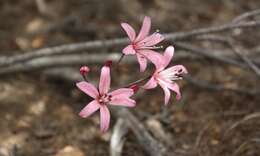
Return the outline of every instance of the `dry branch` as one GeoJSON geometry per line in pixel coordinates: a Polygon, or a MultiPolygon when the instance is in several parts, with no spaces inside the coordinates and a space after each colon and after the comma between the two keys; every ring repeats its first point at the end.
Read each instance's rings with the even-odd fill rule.
{"type": "Polygon", "coordinates": [[[238,61],[231,58],[219,56],[212,54],[213,53],[209,50],[205,50],[205,49],[198,48],[189,44],[181,42],[177,42],[176,41],[175,46],[187,51],[195,54],[204,56],[211,59],[215,60],[232,65],[233,65],[240,67],[245,68],[248,67],[244,64],[238,61]]]}
{"type": "MultiPolygon", "coordinates": [[[[121,57],[121,54],[117,53],[113,53],[107,54],[102,53],[100,54],[77,54],[61,56],[45,57],[37,58],[20,63],[11,65],[7,67],[0,68],[0,75],[15,73],[20,72],[26,72],[38,70],[42,70],[47,68],[56,67],[62,67],[67,66],[78,65],[89,64],[104,63],[105,60],[111,60],[115,62],[121,57]]],[[[228,53],[215,52],[194,47],[188,44],[183,44],[178,43],[175,45],[181,49],[191,52],[191,54],[188,53],[176,53],[174,59],[174,61],[184,59],[188,59],[186,58],[193,59],[198,58],[199,55],[205,56],[214,60],[215,60],[245,68],[247,67],[246,65],[236,60],[230,56],[230,52],[228,53]],[[190,55],[192,54],[196,54],[194,55],[190,55]]],[[[136,59],[132,57],[128,57],[127,59],[124,59],[124,63],[136,63],[136,59]]],[[[256,62],[259,63],[260,65],[260,62],[256,62]]]]}
{"type": "Polygon", "coordinates": [[[113,129],[113,131],[110,141],[110,156],[121,156],[121,155],[123,148],[124,143],[126,138],[126,133],[127,135],[128,129],[129,129],[127,124],[126,124],[124,119],[119,118],[116,123],[113,129]]]}
{"type": "Polygon", "coordinates": [[[252,11],[246,12],[244,13],[239,16],[238,16],[232,20],[232,23],[237,23],[242,21],[250,17],[259,15],[260,13],[260,9],[257,9],[252,11]]]}
{"type": "Polygon", "coordinates": [[[213,84],[209,82],[203,80],[199,80],[194,78],[190,76],[185,76],[184,79],[188,82],[198,87],[208,89],[214,91],[229,91],[234,92],[240,94],[250,95],[251,96],[258,95],[260,94],[260,90],[256,90],[249,88],[251,89],[236,88],[226,87],[223,85],[217,84],[213,84]]]}
{"type": "Polygon", "coordinates": [[[251,114],[250,114],[246,116],[242,119],[236,122],[229,127],[226,131],[224,135],[224,137],[228,135],[226,134],[228,134],[234,129],[240,125],[250,120],[260,118],[260,112],[256,112],[251,114]]]}
{"type": "Polygon", "coordinates": [[[234,43],[229,42],[227,43],[230,48],[231,46],[231,48],[235,54],[243,60],[248,66],[252,71],[254,71],[257,76],[260,77],[260,69],[255,65],[253,61],[248,58],[248,57],[243,54],[239,48],[234,45],[234,43]]]}
{"type": "MultiPolygon", "coordinates": [[[[128,43],[128,40],[125,38],[120,38],[116,39],[113,39],[101,41],[102,40],[93,41],[78,43],[62,45],[54,47],[40,49],[29,52],[9,57],[1,57],[0,60],[0,66],[5,66],[16,63],[21,62],[35,58],[39,57],[50,56],[61,54],[63,55],[65,54],[69,54],[77,52],[84,50],[96,49],[101,48],[107,48],[115,46],[123,45],[128,43]]],[[[248,21],[250,22],[238,23],[229,23],[218,26],[214,26],[206,28],[197,29],[186,32],[179,32],[166,34],[164,35],[166,39],[166,40],[173,41],[183,40],[189,38],[191,38],[195,36],[213,33],[225,31],[230,30],[237,28],[246,28],[255,27],[260,25],[260,21],[248,21]]]]}

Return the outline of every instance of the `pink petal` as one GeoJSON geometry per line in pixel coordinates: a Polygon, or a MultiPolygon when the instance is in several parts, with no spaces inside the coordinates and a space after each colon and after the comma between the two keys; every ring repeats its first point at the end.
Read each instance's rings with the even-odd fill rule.
{"type": "Polygon", "coordinates": [[[152,50],[147,49],[145,50],[139,50],[139,53],[143,55],[155,65],[155,66],[157,70],[160,66],[161,68],[161,65],[163,57],[161,54],[156,52],[152,50]]]}
{"type": "Polygon", "coordinates": [[[164,37],[159,33],[153,33],[153,34],[145,38],[137,44],[138,46],[143,47],[141,46],[148,47],[153,46],[159,43],[163,40],[164,40],[164,37]]]}
{"type": "Polygon", "coordinates": [[[132,45],[129,45],[123,49],[123,54],[128,55],[132,55],[136,53],[136,51],[134,50],[132,45]]]}
{"type": "Polygon", "coordinates": [[[131,42],[135,40],[136,34],[134,30],[129,24],[125,23],[121,23],[122,28],[124,29],[128,36],[131,42]]]}
{"type": "Polygon", "coordinates": [[[151,77],[151,79],[142,87],[145,89],[151,89],[157,87],[157,81],[153,78],[155,77],[151,77]]]}
{"type": "Polygon", "coordinates": [[[107,93],[110,87],[111,80],[110,75],[110,68],[107,66],[103,66],[101,70],[101,74],[100,78],[99,89],[100,94],[103,95],[107,93]]]}
{"type": "Polygon", "coordinates": [[[164,100],[164,104],[167,105],[170,99],[171,94],[169,88],[168,90],[167,86],[161,83],[158,84],[162,87],[162,88],[164,91],[165,96],[164,100]]]}
{"type": "Polygon", "coordinates": [[[76,84],[76,86],[82,91],[93,98],[96,98],[99,94],[95,86],[87,82],[83,81],[76,84]]]}
{"type": "Polygon", "coordinates": [[[135,100],[133,100],[129,98],[125,97],[121,98],[122,97],[115,97],[117,98],[112,98],[109,104],[114,105],[121,106],[132,107],[136,106],[136,104],[135,100]]]}
{"type": "Polygon", "coordinates": [[[100,107],[99,103],[95,100],[92,101],[88,104],[80,111],[79,115],[84,118],[87,118],[88,117],[100,108],[100,107]]]}
{"type": "Polygon", "coordinates": [[[135,41],[137,42],[143,40],[149,33],[151,26],[151,18],[146,16],[144,17],[146,18],[144,18],[142,26],[138,35],[135,41]]]}
{"type": "Polygon", "coordinates": [[[107,107],[108,106],[102,105],[104,106],[100,106],[100,128],[103,133],[107,131],[109,127],[110,121],[110,113],[107,107]]]}
{"type": "Polygon", "coordinates": [[[177,83],[172,83],[168,85],[168,89],[169,88],[176,93],[176,99],[179,100],[181,99],[181,96],[180,89],[177,83]]]}
{"type": "Polygon", "coordinates": [[[166,75],[173,75],[171,76],[178,75],[187,74],[188,72],[186,68],[182,65],[177,65],[173,66],[169,68],[166,69],[159,74],[166,75]]]}
{"type": "Polygon", "coordinates": [[[147,66],[147,59],[145,58],[146,57],[137,53],[137,59],[140,66],[140,72],[144,72],[147,66]]]}
{"type": "Polygon", "coordinates": [[[170,47],[167,47],[164,53],[163,66],[164,69],[167,65],[168,67],[168,65],[171,61],[172,58],[174,54],[174,47],[172,46],[168,46],[170,47]]]}
{"type": "Polygon", "coordinates": [[[112,97],[129,97],[133,95],[134,93],[133,89],[127,88],[121,88],[116,90],[115,90],[109,93],[109,95],[112,95],[112,97]]]}

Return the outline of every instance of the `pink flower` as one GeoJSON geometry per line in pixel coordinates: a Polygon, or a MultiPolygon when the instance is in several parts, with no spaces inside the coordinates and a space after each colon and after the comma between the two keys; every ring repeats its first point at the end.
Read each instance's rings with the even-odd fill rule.
{"type": "Polygon", "coordinates": [[[146,89],[151,89],[157,87],[158,83],[164,91],[165,95],[164,101],[165,105],[167,105],[169,101],[171,93],[170,94],[170,90],[174,91],[177,95],[176,94],[176,98],[178,101],[181,97],[180,89],[178,85],[173,81],[177,80],[182,79],[181,75],[186,74],[188,73],[186,68],[182,65],[177,65],[164,69],[167,67],[171,60],[174,54],[174,48],[173,46],[169,46],[165,51],[166,52],[162,55],[160,60],[153,60],[154,65],[155,63],[156,69],[149,81],[142,87],[146,89]]]}
{"type": "Polygon", "coordinates": [[[164,39],[162,35],[156,32],[150,35],[149,36],[149,32],[151,27],[151,21],[150,17],[145,16],[141,29],[137,37],[136,38],[136,34],[134,30],[129,24],[125,23],[121,23],[121,25],[127,34],[131,42],[130,45],[129,45],[123,49],[123,54],[128,55],[136,55],[140,66],[140,71],[142,72],[146,69],[147,63],[147,59],[152,60],[150,59],[154,59],[158,57],[158,53],[157,53],[151,49],[159,48],[154,46],[164,39]]]}
{"type": "Polygon", "coordinates": [[[111,92],[108,92],[110,87],[110,68],[107,63],[101,70],[101,74],[100,79],[99,86],[98,90],[93,84],[83,81],[76,84],[79,89],[91,97],[95,99],[92,101],[83,108],[79,114],[81,117],[86,118],[88,117],[95,112],[95,111],[100,110],[100,120],[101,122],[100,127],[102,132],[106,132],[108,130],[110,121],[110,113],[108,107],[108,105],[119,105],[129,107],[133,107],[137,104],[136,103],[135,101],[129,98],[129,97],[133,95],[134,93],[133,89],[127,88],[122,88],[115,90],[111,92]]]}

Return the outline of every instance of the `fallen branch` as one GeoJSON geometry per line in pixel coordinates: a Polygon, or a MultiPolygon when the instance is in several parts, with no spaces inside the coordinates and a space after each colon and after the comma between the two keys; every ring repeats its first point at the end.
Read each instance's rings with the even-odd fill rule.
{"type": "Polygon", "coordinates": [[[195,54],[204,56],[208,58],[212,59],[225,63],[232,65],[239,66],[237,67],[247,68],[247,66],[245,64],[231,58],[225,57],[214,55],[211,51],[199,48],[196,47],[186,43],[180,42],[176,42],[175,45],[178,48],[180,48],[187,51],[195,54]]]}
{"type": "Polygon", "coordinates": [[[232,20],[232,23],[238,23],[250,17],[259,15],[260,13],[260,9],[257,9],[252,11],[246,12],[244,13],[239,16],[238,16],[232,20]]]}
{"type": "Polygon", "coordinates": [[[242,119],[238,121],[233,124],[225,131],[224,136],[225,138],[227,135],[228,134],[234,129],[240,125],[249,121],[250,120],[260,118],[260,112],[257,112],[250,114],[246,116],[242,119]]]}
{"type": "MultiPolygon", "coordinates": [[[[226,45],[230,48],[231,48],[232,52],[234,53],[246,63],[249,69],[250,68],[259,78],[260,76],[260,70],[254,62],[241,52],[240,48],[236,47],[233,40],[229,38],[220,36],[211,36],[207,35],[209,36],[202,36],[196,39],[199,40],[205,40],[209,41],[220,42],[226,45]]],[[[210,52],[206,53],[201,49],[200,52],[197,48],[187,45],[180,45],[187,49],[191,51],[191,52],[195,52],[206,56],[212,58],[212,54],[210,52]]],[[[229,59],[225,57],[219,59],[219,56],[218,59],[219,60],[223,62],[230,63],[229,59]]],[[[216,56],[213,55],[215,58],[216,60],[216,56]]],[[[233,62],[234,61],[230,62],[233,63],[233,62]]]]}
{"type": "MultiPolygon", "coordinates": [[[[44,57],[36,59],[26,61],[22,63],[12,65],[4,68],[0,68],[0,75],[14,73],[21,72],[25,72],[37,70],[40,70],[53,67],[61,67],[75,65],[98,63],[104,62],[104,60],[109,60],[107,59],[114,61],[118,60],[120,57],[120,55],[116,53],[111,53],[113,54],[92,54],[88,55],[84,54],[72,55],[64,56],[48,57],[44,57]]],[[[133,60],[129,59],[127,60],[133,62],[133,60]]]]}
{"type": "MultiPolygon", "coordinates": [[[[104,60],[111,60],[115,62],[121,57],[121,54],[117,53],[112,53],[108,54],[102,53],[100,54],[78,54],[61,56],[47,57],[36,58],[31,60],[26,61],[22,63],[16,64],[6,67],[0,68],[0,75],[2,75],[21,72],[26,72],[38,70],[42,70],[48,68],[56,67],[60,67],[76,65],[89,64],[104,63],[104,60]]],[[[184,43],[178,43],[180,42],[176,43],[177,48],[179,48],[186,51],[191,52],[191,54],[188,53],[179,53],[177,52],[174,58],[174,61],[184,59],[193,59],[198,58],[198,55],[201,55],[211,59],[223,62],[229,64],[244,68],[248,68],[245,64],[238,61],[231,57],[230,52],[229,53],[225,52],[226,53],[220,52],[215,52],[194,47],[194,46],[184,43]],[[196,54],[194,55],[190,55],[192,54],[196,54]]],[[[124,63],[136,63],[136,59],[132,57],[128,57],[130,58],[124,59],[124,63]]],[[[253,61],[255,62],[259,64],[260,64],[259,60],[257,61],[253,61]]]]}
{"type": "Polygon", "coordinates": [[[260,77],[260,69],[255,65],[253,61],[248,58],[247,56],[243,55],[243,54],[240,49],[235,46],[234,45],[233,43],[229,42],[227,42],[228,46],[232,49],[235,54],[242,59],[255,74],[259,77],[260,77]]]}
{"type": "Polygon", "coordinates": [[[126,138],[126,133],[127,135],[128,129],[129,129],[127,124],[126,124],[124,119],[119,118],[116,123],[113,129],[113,131],[110,141],[110,156],[121,156],[121,155],[123,148],[124,143],[126,138]]]}
{"type": "MultiPolygon", "coordinates": [[[[117,39],[113,39],[101,41],[99,41],[101,40],[78,43],[62,45],[54,47],[40,49],[13,56],[9,57],[5,57],[5,56],[0,58],[0,66],[5,66],[21,62],[35,58],[40,57],[57,55],[62,54],[62,55],[67,54],[69,54],[81,51],[86,50],[101,48],[108,48],[114,46],[118,46],[123,45],[128,43],[128,39],[124,38],[119,38],[117,39]]],[[[225,24],[218,26],[214,26],[206,28],[197,29],[186,32],[179,32],[166,34],[164,35],[166,40],[173,41],[183,40],[189,38],[196,36],[201,35],[212,33],[221,32],[237,28],[248,28],[253,27],[260,26],[260,21],[248,21],[250,22],[238,23],[231,23],[225,24]]]]}
{"type": "Polygon", "coordinates": [[[199,80],[189,76],[185,76],[184,79],[188,82],[198,87],[208,89],[214,91],[228,91],[237,93],[242,94],[253,96],[258,95],[260,94],[260,90],[248,89],[236,88],[226,87],[222,85],[218,84],[213,84],[209,82],[201,80],[199,80]]]}

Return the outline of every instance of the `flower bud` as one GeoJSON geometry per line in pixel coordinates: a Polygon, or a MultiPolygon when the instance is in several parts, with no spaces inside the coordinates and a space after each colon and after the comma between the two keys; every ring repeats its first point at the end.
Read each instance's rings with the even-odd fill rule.
{"type": "Polygon", "coordinates": [[[133,90],[134,94],[135,93],[139,90],[139,86],[135,84],[129,87],[133,90]]]}
{"type": "Polygon", "coordinates": [[[113,60],[108,60],[105,62],[105,66],[110,67],[111,67],[113,62],[111,61],[113,60]]]}
{"type": "Polygon", "coordinates": [[[85,66],[82,66],[80,69],[80,73],[83,77],[84,76],[90,71],[89,67],[85,66]]]}

